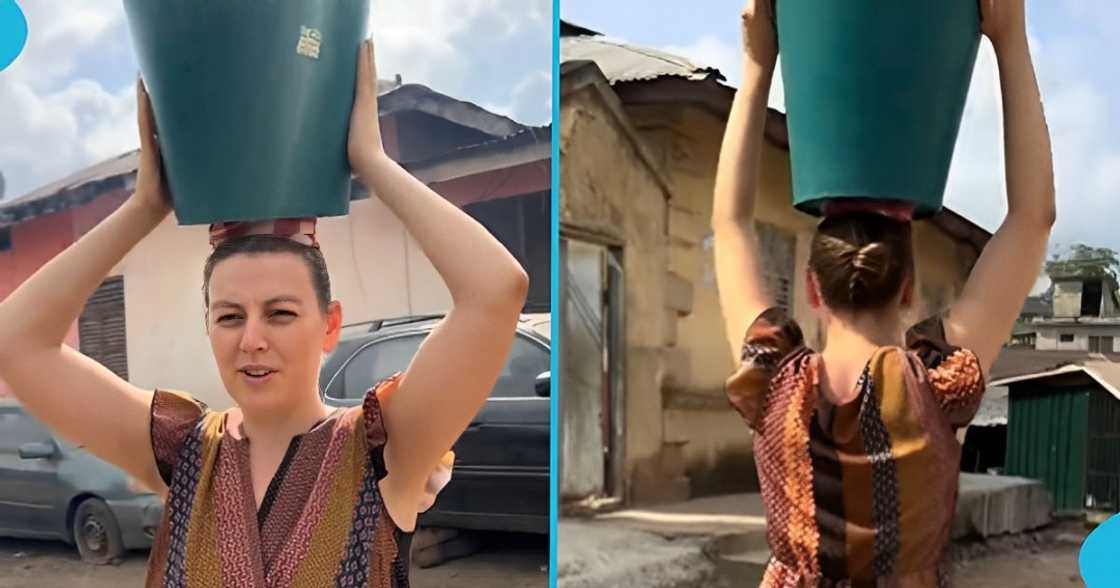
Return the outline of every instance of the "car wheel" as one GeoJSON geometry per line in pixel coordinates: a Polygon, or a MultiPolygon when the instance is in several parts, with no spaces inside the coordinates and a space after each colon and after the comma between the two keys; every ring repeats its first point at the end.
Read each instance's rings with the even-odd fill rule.
{"type": "Polygon", "coordinates": [[[120,558],[124,553],[123,543],[119,526],[112,512],[104,501],[96,498],[88,498],[80,504],[74,516],[72,532],[82,560],[88,563],[99,565],[109,564],[120,558]]]}

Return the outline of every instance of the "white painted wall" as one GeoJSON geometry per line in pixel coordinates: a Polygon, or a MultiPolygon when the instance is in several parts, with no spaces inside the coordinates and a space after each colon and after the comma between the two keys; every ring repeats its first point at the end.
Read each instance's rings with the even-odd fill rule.
{"type": "Polygon", "coordinates": [[[1120,326],[1104,325],[1069,325],[1071,326],[1039,327],[1037,332],[1036,349],[1041,350],[1072,350],[1087,351],[1089,347],[1089,336],[1110,336],[1114,338],[1113,350],[1120,353],[1120,326]],[[1060,334],[1073,334],[1075,339],[1071,342],[1060,342],[1060,334]]]}
{"type": "MultiPolygon", "coordinates": [[[[210,250],[206,226],[179,227],[171,216],[131,252],[113,272],[124,275],[129,374],[131,382],[145,388],[163,387],[183,390],[219,409],[231,405],[218,375],[204,328],[203,300],[201,291],[203,263],[210,250]]],[[[450,305],[450,297],[437,273],[395,216],[376,198],[352,202],[349,216],[319,220],[318,235],[330,273],[333,298],[342,302],[345,323],[416,314],[444,312],[450,305]]]]}

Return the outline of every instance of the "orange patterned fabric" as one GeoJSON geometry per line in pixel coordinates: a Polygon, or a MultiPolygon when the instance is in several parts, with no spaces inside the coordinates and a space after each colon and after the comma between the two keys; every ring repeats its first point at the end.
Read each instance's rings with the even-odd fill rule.
{"type": "Polygon", "coordinates": [[[331,585],[385,588],[408,588],[408,535],[393,523],[381,499],[378,483],[386,474],[382,452],[386,437],[377,394],[390,392],[400,381],[396,376],[371,389],[363,406],[337,410],[310,431],[293,439],[291,466],[279,481],[271,507],[258,513],[252,490],[247,439],[226,429],[226,413],[212,412],[185,394],[157,391],[152,403],[152,437],[157,463],[170,487],[164,516],[151,551],[146,587],[314,587],[331,585]]]}
{"type": "Polygon", "coordinates": [[[949,585],[943,559],[955,507],[960,449],[952,428],[966,424],[977,410],[985,386],[975,354],[947,345],[939,318],[919,323],[907,335],[907,348],[883,347],[870,358],[860,379],[856,399],[843,405],[831,405],[820,393],[821,356],[806,347],[799,326],[779,309],[769,309],[759,316],[746,333],[740,366],[725,387],[731,404],[755,432],[754,450],[762,497],[768,513],[767,536],[772,556],[762,587],[878,585],[928,587],[949,585]]]}

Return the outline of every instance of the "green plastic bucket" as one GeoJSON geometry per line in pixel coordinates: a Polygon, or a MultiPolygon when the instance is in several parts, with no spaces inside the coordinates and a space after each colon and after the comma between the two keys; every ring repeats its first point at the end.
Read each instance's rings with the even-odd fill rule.
{"type": "Polygon", "coordinates": [[[357,53],[367,31],[369,0],[123,0],[139,64],[155,110],[163,160],[179,223],[185,225],[244,220],[336,216],[348,213],[350,194],[350,169],[347,158],[347,137],[354,94],[357,53]]]}
{"type": "Polygon", "coordinates": [[[915,205],[915,217],[929,216],[941,209],[944,190],[980,42],[979,13],[977,0],[850,0],[822,2],[818,0],[775,0],[791,155],[794,205],[802,211],[819,215],[823,204],[834,198],[861,198],[907,201],[915,205]]]}

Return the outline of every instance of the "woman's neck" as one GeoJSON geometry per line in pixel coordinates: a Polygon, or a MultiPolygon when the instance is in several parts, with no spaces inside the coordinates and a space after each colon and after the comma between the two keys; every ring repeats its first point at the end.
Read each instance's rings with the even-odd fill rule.
{"type": "Polygon", "coordinates": [[[827,338],[825,348],[821,353],[824,365],[821,375],[821,392],[832,404],[841,405],[852,401],[860,391],[856,388],[860,375],[871,358],[881,347],[902,346],[901,314],[894,312],[871,316],[867,315],[839,317],[835,315],[831,316],[826,331],[827,338]]]}
{"type": "Polygon", "coordinates": [[[306,433],[327,416],[329,410],[315,395],[308,398],[296,405],[286,407],[281,410],[262,412],[255,412],[240,410],[241,422],[244,436],[257,444],[262,444],[273,447],[286,447],[293,437],[306,433]]]}
{"type": "Polygon", "coordinates": [[[826,348],[849,350],[868,349],[891,346],[903,346],[903,336],[901,315],[897,312],[886,312],[878,314],[840,315],[831,315],[826,331],[826,348]]]}

